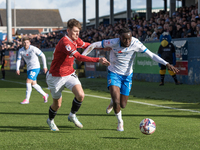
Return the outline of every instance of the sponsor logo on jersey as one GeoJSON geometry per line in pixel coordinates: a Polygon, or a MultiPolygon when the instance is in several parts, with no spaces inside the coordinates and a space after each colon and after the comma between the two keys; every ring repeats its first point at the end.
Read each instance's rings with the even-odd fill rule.
{"type": "Polygon", "coordinates": [[[127,51],[129,48],[126,48],[117,52],[120,53],[120,54],[127,51]]]}
{"type": "Polygon", "coordinates": [[[111,43],[109,42],[111,41],[107,40],[106,39],[105,44],[109,44],[108,45],[111,43]]]}
{"type": "Polygon", "coordinates": [[[71,51],[71,46],[69,44],[65,46],[65,47],[67,51],[71,51]]]}
{"type": "Polygon", "coordinates": [[[29,54],[26,54],[26,56],[29,56],[29,54]]]}

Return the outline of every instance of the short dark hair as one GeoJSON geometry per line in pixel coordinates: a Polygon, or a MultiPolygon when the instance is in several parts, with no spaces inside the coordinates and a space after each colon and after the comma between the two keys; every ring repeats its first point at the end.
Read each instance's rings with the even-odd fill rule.
{"type": "Polygon", "coordinates": [[[132,31],[127,27],[124,27],[120,29],[119,32],[120,36],[124,33],[128,33],[132,31]]]}
{"type": "Polygon", "coordinates": [[[27,40],[31,41],[30,40],[30,38],[26,36],[26,37],[23,38],[23,42],[27,40]]]}
{"type": "Polygon", "coordinates": [[[73,19],[68,20],[67,24],[67,28],[68,28],[72,29],[74,26],[79,28],[80,31],[82,27],[79,21],[73,18],[73,19]]]}

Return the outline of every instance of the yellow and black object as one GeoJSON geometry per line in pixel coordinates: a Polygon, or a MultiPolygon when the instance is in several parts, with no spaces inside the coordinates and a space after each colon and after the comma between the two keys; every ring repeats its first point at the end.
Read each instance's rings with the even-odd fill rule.
{"type": "MultiPolygon", "coordinates": [[[[172,65],[174,66],[176,65],[176,61],[175,48],[173,44],[171,42],[171,37],[169,33],[168,32],[164,32],[160,37],[160,40],[161,44],[158,50],[158,55],[163,59],[168,62],[172,65]]],[[[166,66],[161,64],[159,64],[160,68],[159,74],[160,72],[161,81],[160,86],[164,85],[164,81],[166,70],[166,66]]],[[[179,85],[180,84],[177,79],[176,75],[173,71],[168,69],[169,74],[171,75],[174,80],[176,85],[179,85]]]]}

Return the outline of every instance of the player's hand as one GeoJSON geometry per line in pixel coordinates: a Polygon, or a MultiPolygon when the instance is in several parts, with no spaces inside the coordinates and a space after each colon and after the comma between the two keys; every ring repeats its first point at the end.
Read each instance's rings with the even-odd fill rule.
{"type": "Polygon", "coordinates": [[[75,60],[76,64],[79,65],[83,62],[81,61],[75,60]]]}
{"type": "Polygon", "coordinates": [[[99,57],[99,61],[102,65],[109,66],[110,64],[110,63],[106,58],[102,57],[100,59],[99,57]]]}
{"type": "Polygon", "coordinates": [[[169,62],[166,66],[167,68],[175,73],[179,73],[177,72],[181,71],[172,65],[170,65],[169,62]]]}
{"type": "Polygon", "coordinates": [[[43,68],[44,73],[47,74],[45,73],[49,70],[47,68],[43,68]]]}
{"type": "Polygon", "coordinates": [[[20,75],[20,71],[18,69],[16,72],[17,75],[20,75]]]}

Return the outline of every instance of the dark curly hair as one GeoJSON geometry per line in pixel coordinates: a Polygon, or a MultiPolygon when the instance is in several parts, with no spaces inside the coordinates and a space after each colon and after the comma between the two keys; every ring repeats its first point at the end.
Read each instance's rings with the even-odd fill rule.
{"type": "Polygon", "coordinates": [[[120,36],[124,33],[128,33],[132,31],[127,27],[124,27],[120,29],[119,32],[120,36]]]}

